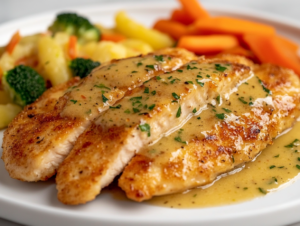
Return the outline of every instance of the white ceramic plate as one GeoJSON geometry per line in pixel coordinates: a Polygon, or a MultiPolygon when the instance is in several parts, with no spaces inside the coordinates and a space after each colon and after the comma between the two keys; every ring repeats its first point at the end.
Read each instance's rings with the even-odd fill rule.
{"type": "MultiPolygon", "coordinates": [[[[78,226],[99,225],[103,226],[108,225],[112,226],[119,225],[125,226],[150,225],[203,225],[207,226],[218,225],[265,225],[284,225],[300,221],[300,179],[290,186],[275,193],[269,194],[262,198],[234,205],[220,207],[197,209],[173,209],[151,206],[143,203],[115,200],[108,194],[102,194],[95,200],[85,205],[72,207],[61,204],[57,199],[54,181],[34,183],[26,183],[11,179],[5,169],[2,161],[0,161],[0,217],[29,225],[37,226],[66,225],[78,226]]],[[[114,24],[113,17],[116,11],[121,9],[127,11],[129,15],[148,26],[152,24],[154,20],[160,17],[167,17],[172,9],[176,7],[176,2],[158,3],[153,4],[149,1],[141,3],[120,3],[112,5],[97,5],[92,7],[72,9],[90,18],[94,22],[98,22],[110,26],[114,24]]],[[[296,21],[288,20],[274,16],[237,8],[214,5],[204,5],[213,15],[225,15],[243,18],[267,23],[277,28],[278,32],[300,43],[300,27],[296,21]]],[[[45,30],[53,19],[56,12],[49,13],[11,22],[0,26],[0,45],[6,44],[11,36],[16,30],[20,30],[23,35],[45,30]]],[[[4,133],[0,132],[1,141],[4,133]]]]}

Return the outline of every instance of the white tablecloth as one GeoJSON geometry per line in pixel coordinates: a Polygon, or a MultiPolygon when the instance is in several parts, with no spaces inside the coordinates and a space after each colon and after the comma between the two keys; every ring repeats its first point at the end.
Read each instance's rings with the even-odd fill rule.
{"type": "MultiPolygon", "coordinates": [[[[60,8],[64,8],[69,6],[73,7],[83,5],[93,4],[101,2],[106,2],[119,1],[117,0],[53,0],[49,1],[39,0],[0,0],[0,24],[6,21],[19,18],[26,16],[60,8]]],[[[254,9],[271,13],[276,14],[297,20],[298,20],[300,24],[300,15],[299,11],[300,5],[300,0],[201,0],[201,2],[217,3],[243,7],[247,8],[254,9]]],[[[14,223],[0,218],[0,226],[20,226],[21,224],[14,223]]],[[[300,223],[297,223],[289,226],[300,226],[300,223]]],[[[140,2],[144,0],[142,0],[134,0],[140,2]]],[[[153,0],[154,2],[159,0],[153,0]]],[[[170,0],[164,0],[167,1],[172,1],[170,0]]]]}

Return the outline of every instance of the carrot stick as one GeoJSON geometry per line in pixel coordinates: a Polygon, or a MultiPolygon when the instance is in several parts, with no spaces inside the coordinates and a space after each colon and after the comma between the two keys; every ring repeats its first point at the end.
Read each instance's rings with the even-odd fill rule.
{"type": "Polygon", "coordinates": [[[68,54],[71,59],[75,59],[77,55],[76,45],[77,43],[77,37],[72,35],[72,37],[71,35],[69,39],[68,50],[68,54]]]}
{"type": "Polygon", "coordinates": [[[6,47],[6,51],[11,55],[12,54],[15,47],[19,42],[21,39],[21,37],[19,31],[17,31],[12,37],[10,41],[6,47]]]}
{"type": "Polygon", "coordinates": [[[169,35],[176,40],[180,39],[179,38],[187,33],[187,27],[184,25],[180,23],[173,21],[169,20],[165,20],[161,19],[162,20],[158,20],[154,25],[153,28],[157,30],[165,33],[169,35]]]}
{"type": "Polygon", "coordinates": [[[201,33],[222,34],[241,35],[248,34],[273,35],[275,34],[275,30],[273,27],[263,24],[249,21],[235,18],[225,17],[216,17],[212,18],[209,18],[198,20],[194,23],[194,27],[201,33]]]}
{"type": "Polygon", "coordinates": [[[267,36],[263,36],[250,34],[248,34],[243,37],[244,41],[248,44],[250,48],[255,54],[259,60],[263,63],[271,63],[275,64],[292,69],[300,76],[300,62],[298,58],[297,53],[291,49],[290,49],[288,44],[280,38],[276,37],[276,36],[271,38],[267,36]]]}
{"type": "Polygon", "coordinates": [[[255,57],[254,53],[250,50],[244,48],[240,46],[238,46],[228,49],[225,50],[220,53],[229,54],[237,55],[242,56],[243,56],[250,59],[255,59],[255,57]]]}
{"type": "Polygon", "coordinates": [[[126,39],[126,37],[120,34],[108,34],[102,33],[101,37],[101,41],[109,41],[118,42],[122,41],[126,39]]]}
{"type": "Polygon", "coordinates": [[[239,43],[236,37],[229,35],[211,35],[209,36],[184,36],[179,39],[178,44],[177,46],[199,54],[206,54],[215,53],[238,46],[240,44],[239,43]]]}
{"type": "Polygon", "coordinates": [[[299,47],[298,44],[297,44],[290,40],[284,37],[280,36],[275,36],[278,38],[283,42],[284,42],[287,47],[293,51],[297,52],[299,47]]]}
{"type": "Polygon", "coordinates": [[[181,23],[185,25],[189,25],[189,24],[193,23],[194,20],[190,16],[185,10],[181,9],[177,9],[173,10],[173,11],[171,15],[171,20],[174,21],[181,23]]]}
{"type": "Polygon", "coordinates": [[[210,17],[208,13],[200,4],[197,0],[179,0],[183,8],[192,19],[195,20],[206,18],[208,18],[210,17]]]}

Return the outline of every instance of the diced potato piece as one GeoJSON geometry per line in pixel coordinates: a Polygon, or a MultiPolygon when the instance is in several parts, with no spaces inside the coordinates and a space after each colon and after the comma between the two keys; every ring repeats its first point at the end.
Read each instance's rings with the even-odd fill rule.
{"type": "Polygon", "coordinates": [[[7,104],[5,105],[1,104],[0,107],[0,129],[2,129],[8,126],[8,125],[13,119],[22,109],[20,106],[13,104],[7,104]]]}
{"type": "Polygon", "coordinates": [[[70,36],[66,33],[62,32],[57,32],[59,33],[56,33],[54,37],[54,41],[60,46],[64,53],[64,56],[67,60],[69,57],[68,52],[67,48],[68,50],[68,45],[70,36]]]}
{"type": "Polygon", "coordinates": [[[143,41],[135,39],[127,39],[119,43],[141,54],[147,54],[151,52],[153,52],[153,48],[147,43],[143,41]]]}
{"type": "Polygon", "coordinates": [[[94,52],[92,56],[92,60],[96,61],[100,61],[102,63],[109,61],[113,59],[118,59],[127,57],[127,51],[125,47],[120,44],[109,41],[102,41],[97,44],[94,52]]]}
{"type": "Polygon", "coordinates": [[[1,56],[0,61],[0,66],[1,70],[3,73],[14,68],[15,61],[13,57],[9,54],[6,52],[1,56]]]}
{"type": "Polygon", "coordinates": [[[174,46],[175,43],[174,40],[167,35],[158,31],[152,29],[146,28],[146,27],[142,25],[137,23],[133,20],[128,17],[125,12],[118,12],[115,19],[116,23],[116,27],[117,31],[129,38],[133,38],[142,40],[151,45],[155,50],[174,46]]]}
{"type": "Polygon", "coordinates": [[[38,56],[40,65],[43,72],[41,74],[46,80],[50,80],[53,86],[64,82],[70,79],[72,76],[66,60],[64,56],[64,53],[62,49],[55,41],[55,40],[48,36],[44,36],[40,38],[38,45],[38,56]]]}
{"type": "Polygon", "coordinates": [[[0,90],[0,105],[11,103],[13,102],[12,99],[11,99],[9,94],[3,90],[0,90]]]}
{"type": "Polygon", "coordinates": [[[92,58],[93,55],[95,51],[98,44],[99,43],[93,42],[89,42],[81,46],[78,47],[80,47],[79,49],[80,55],[81,55],[88,58],[92,58]]]}

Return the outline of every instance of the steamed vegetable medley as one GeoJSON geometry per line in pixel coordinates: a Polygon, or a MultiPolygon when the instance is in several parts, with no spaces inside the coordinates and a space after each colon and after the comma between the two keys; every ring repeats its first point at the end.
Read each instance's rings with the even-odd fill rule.
{"type": "Polygon", "coordinates": [[[89,74],[93,69],[110,60],[129,57],[148,53],[161,48],[173,46],[175,42],[169,36],[153,29],[149,29],[137,23],[131,19],[123,12],[116,13],[116,27],[112,29],[108,29],[97,24],[93,24],[86,18],[80,15],[73,13],[62,13],[58,15],[46,32],[29,36],[21,36],[18,31],[13,35],[7,46],[0,48],[0,75],[1,79],[0,96],[0,128],[6,127],[13,118],[21,111],[23,107],[35,101],[46,89],[66,81],[75,76],[83,78],[89,74]]]}

